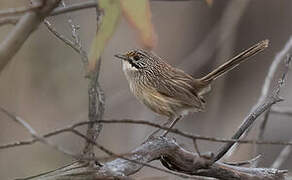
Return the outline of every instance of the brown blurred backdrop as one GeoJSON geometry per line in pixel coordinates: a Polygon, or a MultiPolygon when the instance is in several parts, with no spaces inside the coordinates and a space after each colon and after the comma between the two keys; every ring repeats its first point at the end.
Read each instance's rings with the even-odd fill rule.
{"type": "MultiPolygon", "coordinates": [[[[181,68],[195,77],[199,77],[244,49],[263,39],[269,39],[271,43],[270,47],[262,53],[254,57],[252,61],[243,64],[214,83],[213,90],[208,97],[208,107],[206,112],[189,115],[179,122],[176,127],[187,132],[204,135],[229,138],[258,99],[264,79],[270,64],[277,52],[282,49],[292,33],[291,15],[292,1],[288,0],[275,1],[271,0],[244,1],[234,0],[214,0],[214,4],[209,8],[203,0],[195,0],[179,2],[151,2],[152,18],[158,37],[158,44],[154,51],[173,65],[181,68]]],[[[42,25],[28,40],[0,77],[0,101],[2,106],[20,116],[32,125],[40,133],[45,133],[81,120],[87,120],[87,81],[84,77],[84,72],[79,56],[56,38],[42,25]]],[[[109,42],[102,56],[102,62],[101,83],[106,95],[106,106],[105,119],[121,119],[126,118],[148,120],[159,123],[165,122],[165,118],[157,116],[136,100],[129,91],[127,82],[121,70],[121,63],[112,56],[118,52],[123,52],[132,48],[139,48],[139,44],[136,38],[136,33],[122,18],[115,33],[109,42]]],[[[32,175],[59,167],[73,161],[70,157],[64,155],[44,145],[37,143],[33,145],[3,150],[0,151],[0,179],[8,179],[32,175]]],[[[105,125],[99,140],[106,147],[117,153],[127,152],[140,144],[153,129],[148,126],[120,125],[105,125]]],[[[95,33],[95,9],[89,9],[49,18],[59,32],[71,38],[70,28],[67,20],[69,14],[81,27],[81,36],[83,47],[88,51],[92,39],[95,33]]],[[[291,128],[292,124],[290,117],[271,115],[268,124],[265,136],[265,140],[283,140],[288,141],[292,136],[291,128]]],[[[21,140],[31,137],[28,133],[4,115],[0,113],[0,144],[21,140]]],[[[49,139],[54,143],[76,153],[80,152],[84,141],[71,134],[65,134],[49,139]]],[[[260,167],[269,167],[283,147],[272,145],[261,145],[259,152],[263,155],[260,167]]],[[[253,146],[243,144],[231,160],[245,160],[255,156],[253,146]]],[[[292,103],[292,80],[289,80],[287,86],[282,90],[282,95],[286,100],[278,106],[290,107],[292,103]]],[[[149,168],[145,168],[134,177],[168,176],[172,179],[177,179],[168,175],[149,168]]],[[[219,143],[199,141],[199,147],[201,151],[214,151],[219,147],[219,143]]],[[[0,8],[17,7],[29,3],[20,1],[0,0],[0,8]]],[[[188,149],[193,150],[192,142],[180,137],[176,137],[177,141],[188,149]]],[[[0,40],[4,38],[10,30],[12,26],[2,26],[0,33],[0,40]]],[[[281,168],[292,170],[291,156],[281,168]]],[[[102,152],[97,151],[98,156],[104,156],[102,152]]],[[[250,138],[254,137],[256,133],[252,131],[250,138]]],[[[70,0],[66,3],[78,2],[70,0]]],[[[159,163],[152,163],[159,166],[159,163]]]]}

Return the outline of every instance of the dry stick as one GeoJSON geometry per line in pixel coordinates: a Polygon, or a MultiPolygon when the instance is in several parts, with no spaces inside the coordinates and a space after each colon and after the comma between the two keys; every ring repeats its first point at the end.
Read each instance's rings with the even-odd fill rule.
{"type": "Polygon", "coordinates": [[[268,108],[264,115],[263,120],[259,127],[259,131],[258,135],[257,140],[263,140],[264,138],[264,134],[266,127],[269,117],[271,109],[270,107],[269,110],[268,108]]]}
{"type": "Polygon", "coordinates": [[[32,177],[27,179],[45,179],[78,179],[81,177],[86,180],[87,175],[93,179],[99,179],[91,177],[91,174],[100,175],[100,173],[104,177],[128,176],[135,173],[145,166],[184,178],[197,179],[207,179],[199,176],[213,177],[221,179],[242,179],[251,180],[255,178],[258,179],[263,179],[280,180],[284,179],[284,174],[288,171],[282,171],[273,169],[255,168],[245,168],[221,164],[223,163],[216,163],[209,167],[210,160],[188,151],[179,146],[173,139],[163,138],[161,137],[152,139],[146,142],[132,151],[133,152],[125,157],[116,154],[93,141],[92,141],[86,136],[76,131],[76,134],[85,139],[87,139],[107,154],[118,158],[105,163],[102,167],[94,169],[77,169],[81,166],[75,167],[71,167],[60,169],[32,177]],[[184,174],[180,174],[146,164],[150,162],[161,158],[163,157],[165,167],[170,169],[170,170],[179,172],[184,174]]]}
{"type": "MultiPolygon", "coordinates": [[[[270,66],[268,73],[266,77],[262,88],[261,95],[256,103],[251,110],[251,113],[257,107],[268,97],[268,93],[271,86],[271,83],[278,67],[281,61],[292,47],[292,35],[287,42],[282,50],[277,54],[272,63],[270,66]]],[[[232,147],[231,151],[228,152],[228,156],[231,156],[238,148],[239,144],[234,144],[236,145],[232,147]]],[[[249,130],[244,134],[242,138],[245,138],[247,135],[249,130]]],[[[265,130],[260,130],[263,131],[259,133],[259,134],[263,134],[263,132],[265,130]]]]}
{"type": "MultiPolygon", "coordinates": [[[[251,127],[251,126],[258,117],[264,112],[268,109],[274,104],[283,100],[281,99],[275,94],[275,95],[267,99],[264,103],[259,105],[255,110],[248,115],[240,126],[236,133],[233,135],[231,139],[238,139],[244,134],[247,129],[251,127]]],[[[214,163],[215,162],[221,159],[230,149],[235,143],[236,142],[231,142],[226,144],[222,147],[221,147],[214,159],[214,163]]]]}
{"type": "MultiPolygon", "coordinates": [[[[94,141],[87,136],[84,135],[78,131],[74,130],[73,132],[77,135],[83,138],[87,141],[91,143],[91,144],[107,154],[114,157],[123,159],[124,160],[137,164],[149,167],[150,168],[158,170],[164,172],[181,177],[186,178],[190,178],[190,176],[178,174],[174,172],[169,171],[161,168],[150,165],[146,163],[140,162],[136,160],[130,159],[126,157],[124,157],[115,153],[99,144],[95,141],[94,141]]],[[[93,157],[97,163],[98,160],[97,159],[93,157]]],[[[135,158],[135,154],[133,153],[132,154],[135,158]]],[[[128,174],[126,175],[130,175],[132,174],[128,174]]]]}
{"type": "Polygon", "coordinates": [[[67,45],[73,49],[73,50],[79,54],[83,54],[79,51],[81,50],[76,46],[74,42],[67,38],[63,35],[58,32],[52,25],[48,20],[44,20],[44,23],[50,32],[56,36],[56,37],[62,41],[67,45]]]}
{"type": "Polygon", "coordinates": [[[0,16],[12,16],[19,15],[25,13],[29,11],[32,11],[37,9],[41,7],[42,5],[42,3],[37,3],[29,7],[12,8],[11,8],[3,10],[0,11],[0,16]]]}
{"type": "MultiPolygon", "coordinates": [[[[286,78],[288,74],[290,61],[291,61],[291,56],[287,56],[285,64],[285,69],[282,75],[282,76],[279,81],[278,86],[279,86],[276,91],[277,94],[279,95],[281,88],[281,87],[285,85],[286,78]]],[[[262,121],[260,125],[259,130],[258,136],[256,140],[263,140],[264,134],[268,120],[270,111],[270,108],[266,113],[263,120],[262,121]]],[[[269,72],[268,76],[270,77],[270,84],[272,80],[278,65],[279,65],[281,61],[287,53],[288,52],[284,53],[283,51],[285,50],[280,51],[283,52],[281,55],[280,53],[275,57],[275,61],[274,61],[276,65],[272,64],[271,66],[275,66],[274,69],[275,70],[271,70],[273,74],[270,74],[269,72]]],[[[257,154],[258,147],[256,144],[255,147],[256,152],[257,154]]],[[[269,90],[266,90],[262,92],[266,92],[269,90]]],[[[289,49],[291,48],[292,44],[291,44],[289,49]]],[[[289,48],[285,48],[283,49],[287,49],[289,48]]],[[[269,88],[268,86],[267,88],[269,88]]],[[[256,163],[255,165],[257,165],[256,163]]],[[[291,41],[291,38],[290,39],[291,41]]]]}
{"type": "MultiPolygon", "coordinates": [[[[88,98],[89,96],[88,109],[88,115],[89,121],[94,121],[101,120],[103,117],[105,109],[105,96],[103,91],[99,83],[99,79],[101,64],[101,58],[97,59],[93,59],[98,62],[94,68],[93,72],[89,73],[88,98]]],[[[98,137],[100,134],[103,127],[103,125],[102,124],[98,124],[92,123],[94,124],[88,124],[87,135],[87,136],[91,141],[96,142],[98,137]]],[[[93,143],[87,140],[83,149],[83,154],[86,156],[91,156],[95,157],[93,143]]],[[[96,30],[97,32],[101,21],[102,15],[100,12],[98,5],[96,5],[96,16],[97,16],[96,20],[97,26],[96,30]]],[[[94,162],[89,164],[94,166],[94,162]]]]}
{"type": "MultiPolygon", "coordinates": [[[[150,165],[146,163],[141,162],[134,159],[138,156],[134,153],[131,153],[130,155],[133,159],[122,156],[115,153],[101,145],[92,140],[88,137],[84,135],[78,131],[70,128],[69,130],[68,128],[68,132],[71,132],[76,135],[82,138],[87,141],[88,141],[96,147],[108,155],[113,157],[122,159],[141,166],[140,168],[142,168],[144,166],[163,172],[170,174],[175,175],[179,177],[186,178],[194,179],[194,178],[188,175],[179,174],[174,172],[157,167],[150,165]]],[[[37,175],[26,178],[24,179],[33,179],[37,177],[37,178],[41,179],[42,176],[46,176],[46,177],[50,174],[55,172],[56,171],[61,169],[59,168],[56,170],[55,170],[43,173],[39,175],[37,175]]],[[[121,175],[120,172],[126,169],[116,169],[118,168],[111,170],[110,168],[106,169],[100,169],[100,170],[103,175],[107,170],[107,173],[112,173],[116,170],[119,174],[117,175],[121,175]]],[[[98,160],[100,160],[95,157],[81,157],[80,156],[81,160],[85,160],[89,161],[89,160],[97,162],[98,160]]],[[[100,168],[104,168],[107,164],[105,164],[100,168]]],[[[95,169],[97,174],[99,169],[95,169]]],[[[116,174],[110,174],[110,176],[114,176],[116,174]]],[[[137,172],[135,171],[131,172],[133,173],[137,172]]],[[[88,173],[87,170],[85,173],[88,173]]],[[[126,175],[130,175],[131,173],[130,174],[126,174],[126,175]]],[[[71,174],[66,173],[69,175],[71,174]]],[[[82,174],[85,175],[84,173],[82,174]]]]}
{"type": "MultiPolygon", "coordinates": [[[[167,127],[162,126],[158,124],[152,123],[148,121],[138,120],[125,119],[121,120],[102,120],[91,122],[93,121],[84,121],[77,123],[74,124],[67,127],[58,129],[42,135],[43,137],[47,138],[58,135],[63,133],[70,132],[74,129],[78,127],[94,123],[113,124],[132,124],[145,125],[166,130],[173,133],[192,140],[201,140],[213,142],[219,142],[223,143],[234,142],[245,144],[250,144],[257,143],[255,144],[277,145],[285,145],[292,146],[292,142],[274,141],[264,141],[244,140],[219,138],[207,136],[196,135],[184,132],[174,128],[170,129],[167,127]]],[[[15,147],[34,144],[34,143],[38,141],[37,139],[33,138],[34,139],[30,139],[21,141],[17,141],[1,145],[0,144],[0,149],[14,148],[15,147]]]]}
{"type": "MultiPolygon", "coordinates": [[[[290,154],[292,149],[290,148],[292,147],[286,146],[281,152],[274,162],[271,167],[272,167],[276,168],[281,166],[285,161],[290,154]]],[[[281,79],[280,80],[280,86],[281,86],[282,83],[282,87],[284,85],[288,74],[289,68],[290,63],[292,59],[292,56],[288,56],[287,59],[286,63],[284,64],[286,65],[285,72],[283,74],[281,79]]],[[[279,88],[279,89],[277,93],[279,93],[280,89],[280,87],[279,88]]]]}
{"type": "Polygon", "coordinates": [[[61,14],[70,12],[74,11],[79,10],[90,8],[96,8],[97,4],[95,0],[93,0],[91,1],[79,3],[68,5],[65,7],[59,7],[54,10],[50,15],[51,16],[53,16],[61,14]]]}
{"type": "Polygon", "coordinates": [[[260,155],[256,156],[256,157],[246,161],[232,162],[222,162],[225,164],[234,166],[238,166],[251,165],[256,162],[261,158],[261,155],[260,155]]]}
{"type": "MultiPolygon", "coordinates": [[[[95,70],[89,77],[89,85],[88,90],[89,102],[88,117],[90,121],[95,121],[103,118],[104,111],[104,105],[105,97],[103,92],[100,86],[98,81],[100,69],[100,64],[101,60],[99,60],[95,70]]],[[[81,55],[81,58],[84,65],[87,69],[88,62],[88,58],[87,53],[83,50],[80,39],[78,31],[78,25],[75,25],[70,16],[68,21],[72,29],[72,35],[75,42],[73,42],[64,36],[59,33],[52,27],[48,21],[44,21],[50,31],[58,38],[64,42],[72,48],[81,55]]],[[[102,129],[102,124],[97,124],[91,123],[93,124],[88,124],[87,136],[94,141],[97,139],[102,129]]],[[[89,157],[94,157],[93,146],[90,142],[87,141],[83,150],[84,156],[89,157]]],[[[95,2],[95,7],[97,7],[97,18],[99,23],[100,15],[98,11],[98,7],[95,2]]],[[[63,1],[62,3],[65,9],[67,7],[63,1]]],[[[95,163],[91,163],[92,166],[95,163]]]]}
{"type": "MultiPolygon", "coordinates": [[[[278,86],[273,94],[271,98],[274,99],[279,99],[280,101],[279,94],[281,89],[285,84],[286,79],[289,69],[289,65],[292,58],[291,57],[287,57],[287,61],[285,62],[286,68],[283,73],[282,76],[278,82],[278,86]]],[[[230,143],[229,146],[227,143],[226,147],[223,147],[223,150],[216,156],[219,156],[215,158],[215,161],[220,159],[220,158],[224,156],[224,151],[226,151],[225,153],[231,148],[234,143],[230,143]],[[221,156],[220,154],[221,152],[221,156]]],[[[234,138],[231,139],[235,139],[240,138],[243,133],[248,129],[250,129],[251,126],[250,126],[253,122],[246,120],[241,127],[244,127],[244,125],[250,123],[250,125],[246,127],[242,133],[237,135],[234,135],[234,138]]],[[[262,132],[262,135],[265,128],[265,125],[261,125],[260,134],[260,136],[262,132]]],[[[265,110],[269,110],[273,104],[277,103],[276,102],[272,104],[265,110]]],[[[266,120],[269,118],[265,118],[266,120]]],[[[258,139],[256,140],[260,140],[262,139],[258,139]]],[[[266,115],[265,117],[267,117],[266,115]]]]}
{"type": "MultiPolygon", "coordinates": [[[[68,18],[68,23],[70,24],[72,32],[72,36],[74,40],[74,46],[78,49],[80,56],[81,54],[81,59],[85,68],[87,68],[88,63],[88,59],[87,54],[83,48],[82,45],[81,39],[79,34],[80,26],[78,24],[74,24],[74,23],[71,16],[66,17],[68,18]]],[[[65,0],[62,0],[62,3],[63,7],[66,7],[66,5],[64,1],[65,0]]]]}
{"type": "Polygon", "coordinates": [[[56,150],[63,153],[63,154],[68,155],[75,158],[80,156],[78,156],[73,153],[63,149],[63,148],[60,147],[51,143],[45,139],[45,137],[38,135],[38,133],[25,121],[21,118],[15,115],[14,115],[2,107],[0,107],[0,111],[7,115],[8,117],[18,124],[19,124],[26,129],[35,140],[54,148],[56,150]]]}
{"type": "MultiPolygon", "coordinates": [[[[24,14],[20,19],[16,25],[12,30],[1,43],[0,46],[0,74],[4,68],[13,57],[18,51],[33,31],[34,31],[47,15],[49,15],[52,10],[59,4],[60,0],[47,0],[44,6],[36,12],[30,11],[24,14]]],[[[32,2],[42,2],[44,1],[35,0],[32,2]]]]}
{"type": "Polygon", "coordinates": [[[276,114],[291,116],[292,116],[292,109],[288,107],[283,107],[273,106],[271,109],[271,113],[276,114]]]}
{"type": "Polygon", "coordinates": [[[18,20],[19,22],[19,17],[3,17],[5,18],[0,18],[0,26],[9,24],[13,25],[17,24],[18,20]]]}
{"type": "MultiPolygon", "coordinates": [[[[290,154],[291,154],[292,148],[291,146],[285,146],[280,153],[271,166],[271,168],[280,168],[282,164],[286,161],[290,154]]],[[[292,142],[291,140],[290,142],[292,142]]]]}

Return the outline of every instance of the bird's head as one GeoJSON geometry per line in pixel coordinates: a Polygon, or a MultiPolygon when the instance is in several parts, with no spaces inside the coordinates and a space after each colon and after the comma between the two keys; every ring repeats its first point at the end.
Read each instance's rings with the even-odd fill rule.
{"type": "Polygon", "coordinates": [[[138,49],[133,49],[135,50],[131,50],[125,53],[120,54],[116,54],[115,56],[123,61],[123,68],[124,70],[141,71],[155,67],[158,62],[159,60],[160,62],[160,58],[156,56],[152,53],[147,51],[138,49]]]}

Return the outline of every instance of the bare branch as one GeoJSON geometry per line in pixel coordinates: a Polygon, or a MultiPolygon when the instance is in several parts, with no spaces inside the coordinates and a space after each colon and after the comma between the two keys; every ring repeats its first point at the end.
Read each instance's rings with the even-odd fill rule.
{"type": "MultiPolygon", "coordinates": [[[[266,77],[262,88],[261,95],[256,103],[251,110],[251,113],[257,107],[268,97],[268,93],[271,86],[271,83],[278,67],[280,63],[287,53],[288,53],[292,46],[292,35],[289,40],[287,42],[282,50],[277,54],[272,63],[270,66],[268,73],[266,77]]],[[[237,149],[239,145],[240,144],[235,144],[235,146],[231,148],[233,149],[228,153],[228,156],[231,156],[237,149]]],[[[259,127],[263,127],[259,133],[259,135],[264,133],[265,126],[264,125],[267,122],[263,121],[262,120],[263,125],[259,125],[261,126],[259,127]]],[[[242,136],[243,140],[247,135],[250,129],[242,136]]],[[[257,140],[259,140],[258,138],[257,140]]],[[[267,117],[266,118],[267,120],[267,117]]]]}
{"type": "MultiPolygon", "coordinates": [[[[72,132],[75,128],[93,123],[97,123],[116,124],[136,124],[145,125],[165,130],[169,130],[169,132],[188,138],[192,140],[196,139],[201,140],[213,142],[217,142],[228,143],[235,142],[243,144],[251,144],[255,143],[256,144],[277,145],[285,145],[292,146],[292,142],[276,141],[263,141],[245,140],[227,139],[207,136],[195,135],[181,131],[175,128],[171,129],[168,128],[155,123],[147,122],[149,121],[137,120],[124,119],[122,120],[101,120],[92,122],[90,121],[84,121],[77,123],[74,124],[67,127],[52,131],[43,135],[43,137],[47,138],[61,134],[67,132],[72,132]]],[[[22,141],[18,141],[6,144],[0,145],[0,149],[4,149],[16,147],[21,146],[34,144],[37,140],[33,138],[33,139],[24,140],[22,141]]]]}
{"type": "MultiPolygon", "coordinates": [[[[251,126],[258,117],[264,112],[268,109],[274,104],[283,100],[276,95],[275,95],[265,100],[267,101],[262,104],[261,104],[252,112],[248,115],[240,126],[236,133],[232,136],[232,139],[238,139],[245,133],[247,129],[251,127],[251,126]]],[[[236,142],[230,142],[225,145],[219,150],[217,155],[215,156],[214,161],[220,160],[230,149],[235,143],[236,142]]]]}
{"type": "MultiPolygon", "coordinates": [[[[81,59],[85,68],[87,68],[88,62],[88,58],[87,54],[83,48],[82,46],[81,39],[79,35],[80,26],[78,24],[74,24],[74,23],[71,16],[68,16],[68,22],[71,28],[72,32],[72,36],[74,41],[74,46],[78,49],[80,56],[81,54],[81,59]]],[[[65,1],[63,0],[62,3],[63,7],[66,7],[65,1]]]]}
{"type": "Polygon", "coordinates": [[[93,0],[91,1],[79,3],[68,5],[65,7],[60,7],[55,9],[50,15],[53,16],[61,14],[70,12],[78,10],[80,10],[88,8],[96,8],[97,4],[95,0],[93,0]]]}
{"type": "MultiPolygon", "coordinates": [[[[102,167],[91,169],[83,164],[75,163],[75,166],[70,165],[53,172],[40,176],[34,179],[47,179],[45,180],[60,179],[77,179],[82,177],[84,179],[104,179],[117,177],[128,176],[137,172],[138,171],[150,162],[156,160],[162,160],[164,166],[170,170],[189,175],[182,175],[172,172],[170,173],[186,178],[192,178],[197,179],[197,176],[211,177],[221,179],[233,179],[238,180],[242,179],[249,180],[284,180],[284,174],[288,171],[282,171],[274,169],[254,168],[247,168],[228,165],[221,163],[215,163],[210,165],[211,161],[206,153],[202,156],[188,151],[179,146],[175,141],[175,140],[163,137],[151,139],[144,143],[134,150],[128,155],[122,158],[118,158],[108,162],[104,163],[102,167]]],[[[168,173],[170,172],[162,169],[160,169],[168,173]]],[[[35,178],[27,178],[31,180],[35,178]]]]}
{"type": "Polygon", "coordinates": [[[70,47],[76,52],[79,54],[82,54],[80,50],[75,44],[74,42],[67,38],[63,35],[59,33],[58,32],[52,25],[48,20],[44,20],[44,23],[50,32],[54,34],[57,38],[64,42],[64,43],[70,47]]]}
{"type": "Polygon", "coordinates": [[[35,140],[43,143],[52,147],[56,150],[61,152],[66,155],[68,155],[74,157],[74,158],[79,157],[73,153],[63,149],[63,148],[60,147],[51,143],[48,141],[42,136],[38,135],[38,134],[28,123],[18,116],[14,115],[13,114],[9,112],[5,109],[1,107],[0,106],[0,111],[4,113],[11,119],[18,124],[25,128],[35,140]]]}
{"type": "Polygon", "coordinates": [[[271,113],[283,115],[292,116],[292,109],[288,107],[284,107],[274,106],[271,108],[271,113]]]}
{"type": "MultiPolygon", "coordinates": [[[[89,100],[88,111],[88,115],[89,121],[93,122],[96,121],[103,119],[103,117],[105,109],[105,96],[103,91],[99,83],[99,77],[101,66],[101,58],[97,59],[96,59],[98,63],[96,65],[94,71],[89,74],[88,96],[89,100]]],[[[95,145],[91,143],[97,141],[97,139],[100,134],[103,127],[103,125],[99,123],[98,124],[94,123],[90,124],[88,124],[87,135],[87,136],[92,142],[91,142],[87,140],[83,149],[83,154],[86,156],[90,156],[95,157],[94,152],[93,145],[95,145]]],[[[100,20],[102,17],[99,9],[97,5],[96,8],[96,14],[97,32],[101,21],[100,20]]]]}
{"type": "MultiPolygon", "coordinates": [[[[31,11],[28,12],[23,15],[20,19],[16,25],[12,30],[6,37],[2,42],[0,45],[0,73],[8,63],[21,47],[26,40],[29,36],[38,26],[51,11],[59,4],[60,0],[47,0],[43,5],[41,8],[39,8],[37,12],[31,11]]],[[[39,0],[38,0],[34,0],[33,3],[44,2],[39,0]]]]}
{"type": "Polygon", "coordinates": [[[29,11],[32,11],[37,9],[41,7],[42,6],[42,2],[39,3],[36,3],[29,7],[27,7],[13,8],[2,10],[0,12],[0,16],[14,16],[25,13],[29,11]]]}
{"type": "Polygon", "coordinates": [[[8,24],[12,24],[13,25],[17,24],[18,20],[19,22],[19,17],[15,17],[11,16],[13,17],[8,17],[0,18],[0,26],[8,24]]]}
{"type": "Polygon", "coordinates": [[[256,162],[258,162],[261,157],[261,155],[259,155],[254,158],[246,161],[234,162],[224,162],[224,164],[236,166],[251,165],[256,162]]]}
{"type": "MultiPolygon", "coordinates": [[[[285,146],[278,156],[275,160],[271,166],[271,168],[280,168],[282,164],[286,161],[289,155],[291,154],[292,148],[291,146],[285,146]]],[[[292,142],[291,140],[290,142],[292,142]]]]}

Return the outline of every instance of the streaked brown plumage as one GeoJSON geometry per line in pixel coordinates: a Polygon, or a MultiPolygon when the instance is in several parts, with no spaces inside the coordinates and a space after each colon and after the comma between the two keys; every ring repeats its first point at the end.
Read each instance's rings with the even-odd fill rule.
{"type": "Polygon", "coordinates": [[[128,80],[131,91],[137,98],[140,101],[153,111],[161,115],[167,116],[172,120],[189,112],[204,111],[206,102],[202,96],[211,90],[210,84],[214,80],[237,66],[248,58],[265,49],[268,45],[268,40],[264,40],[246,50],[220,66],[202,78],[196,79],[187,74],[181,70],[171,66],[154,53],[142,50],[131,50],[124,54],[114,55],[123,60],[123,70],[128,80]]]}

